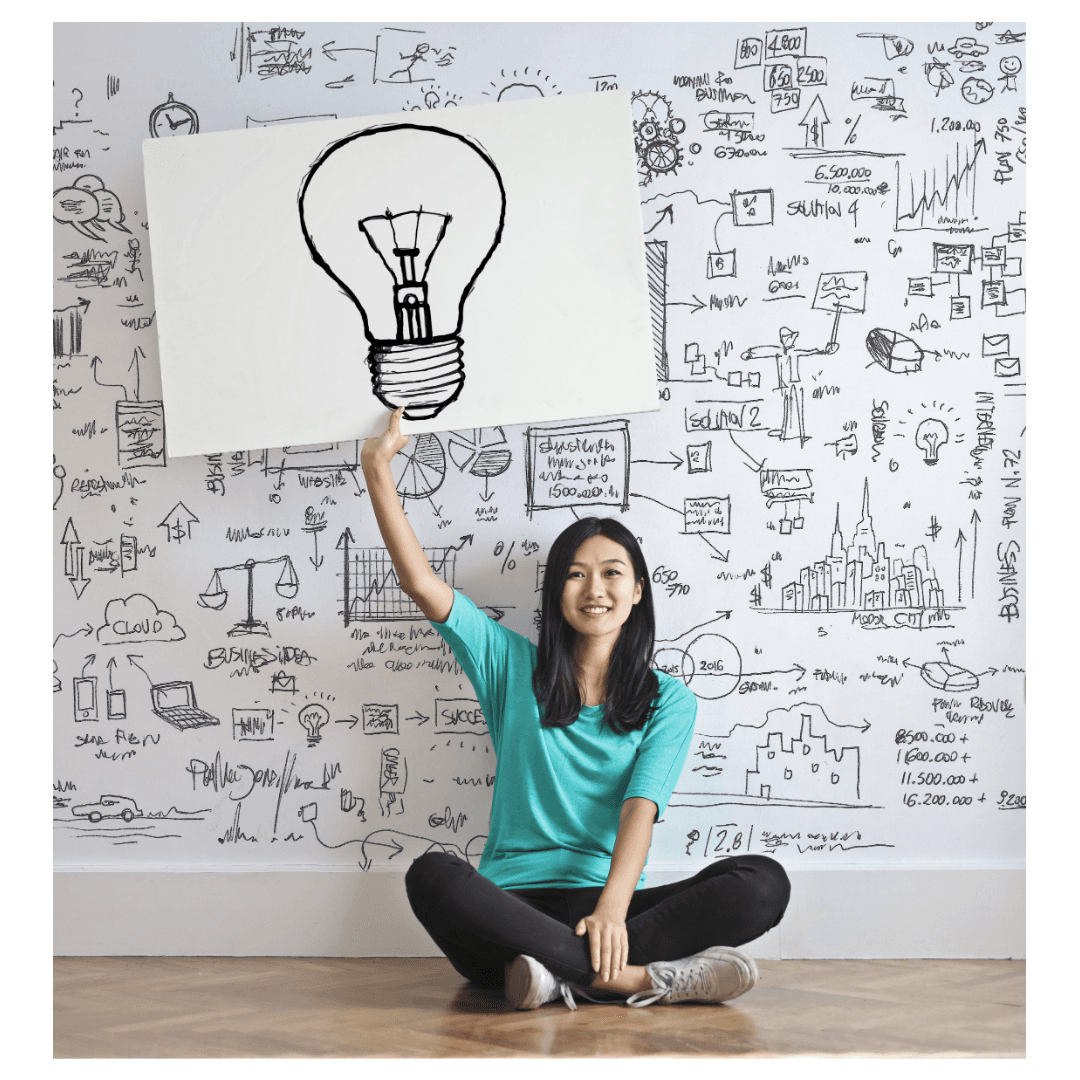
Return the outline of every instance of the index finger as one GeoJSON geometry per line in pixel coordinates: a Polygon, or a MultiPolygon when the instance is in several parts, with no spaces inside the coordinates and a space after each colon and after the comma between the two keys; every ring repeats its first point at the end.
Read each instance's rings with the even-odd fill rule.
{"type": "Polygon", "coordinates": [[[389,419],[387,431],[391,436],[398,437],[401,435],[400,428],[400,423],[406,406],[402,406],[392,412],[389,419]]]}

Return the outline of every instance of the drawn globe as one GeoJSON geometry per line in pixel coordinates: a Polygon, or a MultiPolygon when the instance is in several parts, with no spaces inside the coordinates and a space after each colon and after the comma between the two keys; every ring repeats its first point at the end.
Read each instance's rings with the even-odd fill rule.
{"type": "Polygon", "coordinates": [[[395,483],[398,494],[405,498],[422,499],[437,491],[444,481],[446,472],[446,459],[443,447],[437,436],[431,433],[422,433],[414,437],[413,445],[395,456],[393,467],[395,483]]]}

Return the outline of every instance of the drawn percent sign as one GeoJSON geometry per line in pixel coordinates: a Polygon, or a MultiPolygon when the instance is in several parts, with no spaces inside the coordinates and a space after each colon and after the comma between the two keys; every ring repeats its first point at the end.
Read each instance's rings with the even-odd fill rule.
{"type": "Polygon", "coordinates": [[[654,667],[682,681],[700,700],[716,700],[727,696],[736,690],[742,674],[742,661],[738,648],[728,639],[716,633],[703,633],[692,640],[686,648],[666,647],[658,650],[654,656],[654,667]]]}

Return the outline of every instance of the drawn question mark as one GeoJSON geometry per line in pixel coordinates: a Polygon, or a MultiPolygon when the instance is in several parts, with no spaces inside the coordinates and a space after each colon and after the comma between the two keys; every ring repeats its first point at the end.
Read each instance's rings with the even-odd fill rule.
{"type": "Polygon", "coordinates": [[[74,88],[71,92],[79,95],[78,99],[75,104],[75,110],[77,116],[78,114],[78,108],[84,96],[82,91],[78,88],[74,88]]]}

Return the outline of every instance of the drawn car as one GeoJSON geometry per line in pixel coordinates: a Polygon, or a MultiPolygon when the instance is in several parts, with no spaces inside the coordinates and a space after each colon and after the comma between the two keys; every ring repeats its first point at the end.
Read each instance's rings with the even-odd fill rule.
{"type": "Polygon", "coordinates": [[[986,54],[989,50],[987,46],[981,44],[975,39],[971,37],[958,37],[955,42],[953,47],[947,51],[958,59],[962,56],[967,56],[978,57],[986,54]]]}
{"type": "Polygon", "coordinates": [[[136,817],[144,816],[134,800],[126,797],[111,795],[102,795],[98,802],[70,807],[73,815],[79,817],[86,817],[91,823],[96,823],[105,818],[121,818],[126,822],[130,822],[136,817]]]}

